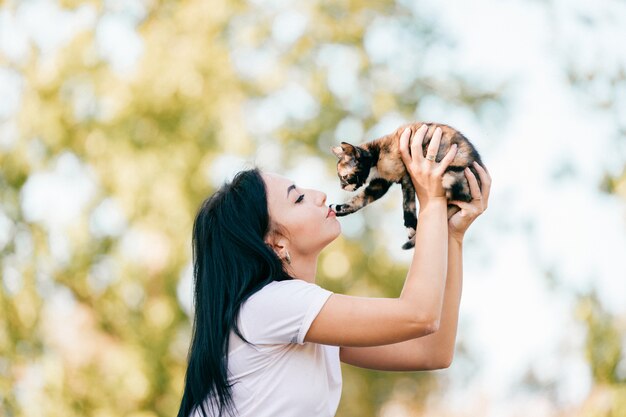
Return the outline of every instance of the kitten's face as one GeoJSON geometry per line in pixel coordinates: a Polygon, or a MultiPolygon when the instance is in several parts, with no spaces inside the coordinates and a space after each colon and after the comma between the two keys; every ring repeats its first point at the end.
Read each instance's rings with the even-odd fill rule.
{"type": "Polygon", "coordinates": [[[370,170],[370,164],[369,157],[364,150],[344,142],[341,145],[330,149],[339,159],[337,166],[338,176],[340,180],[341,188],[347,191],[354,191],[364,185],[370,170]]]}

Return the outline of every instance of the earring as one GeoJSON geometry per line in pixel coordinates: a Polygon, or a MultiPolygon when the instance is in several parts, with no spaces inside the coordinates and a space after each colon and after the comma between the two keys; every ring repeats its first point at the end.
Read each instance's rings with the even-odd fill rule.
{"type": "Polygon", "coordinates": [[[291,260],[288,252],[286,252],[286,254],[285,259],[288,264],[291,264],[291,260]]]}

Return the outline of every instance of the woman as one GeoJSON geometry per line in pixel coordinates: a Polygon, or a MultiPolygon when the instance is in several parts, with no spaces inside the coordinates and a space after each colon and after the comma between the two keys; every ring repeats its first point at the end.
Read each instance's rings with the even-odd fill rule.
{"type": "MultiPolygon", "coordinates": [[[[255,169],[241,172],[203,203],[194,222],[193,239],[195,290],[195,318],[184,392],[178,416],[334,416],[338,406],[341,392],[340,361],[365,368],[384,370],[428,370],[448,367],[453,357],[462,282],[462,241],[468,226],[487,208],[491,179],[485,168],[475,166],[484,186],[481,191],[470,169],[465,170],[473,198],[470,203],[455,202],[462,210],[447,220],[447,202],[440,178],[456,153],[454,147],[439,163],[426,159],[421,150],[426,129],[420,129],[412,137],[406,130],[401,136],[399,145],[403,160],[415,186],[420,211],[413,259],[402,292],[398,298],[370,298],[335,294],[315,284],[317,261],[320,251],[340,234],[340,224],[327,205],[325,193],[299,187],[284,177],[255,169]]],[[[441,131],[436,129],[426,154],[435,155],[441,139],[441,131]]]]}

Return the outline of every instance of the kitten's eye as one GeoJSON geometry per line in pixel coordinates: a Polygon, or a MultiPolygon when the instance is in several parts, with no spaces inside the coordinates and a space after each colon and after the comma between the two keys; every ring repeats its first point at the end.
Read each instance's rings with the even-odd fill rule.
{"type": "Polygon", "coordinates": [[[296,203],[300,203],[303,200],[305,195],[303,194],[301,195],[300,195],[298,199],[294,202],[296,203]]]}

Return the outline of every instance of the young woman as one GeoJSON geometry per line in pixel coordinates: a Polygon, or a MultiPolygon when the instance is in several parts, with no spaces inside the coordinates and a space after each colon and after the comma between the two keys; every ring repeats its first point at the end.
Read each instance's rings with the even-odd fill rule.
{"type": "MultiPolygon", "coordinates": [[[[195,317],[183,397],[178,416],[334,416],[339,403],[342,383],[340,361],[360,367],[383,370],[428,370],[449,367],[453,357],[462,284],[462,241],[468,226],[486,209],[491,182],[488,172],[480,165],[475,166],[482,181],[482,191],[470,170],[465,169],[473,197],[471,203],[455,202],[462,210],[447,219],[447,203],[441,181],[442,175],[457,151],[453,148],[440,163],[425,158],[421,150],[426,129],[420,129],[413,136],[407,131],[401,136],[399,145],[403,160],[415,186],[420,211],[413,259],[401,294],[396,298],[355,297],[333,293],[315,284],[317,262],[320,251],[341,233],[340,223],[326,204],[326,195],[319,191],[301,188],[286,178],[254,169],[240,172],[203,203],[194,222],[193,231],[195,317]]],[[[435,155],[441,138],[441,130],[436,130],[426,155],[435,155]]]]}

